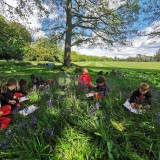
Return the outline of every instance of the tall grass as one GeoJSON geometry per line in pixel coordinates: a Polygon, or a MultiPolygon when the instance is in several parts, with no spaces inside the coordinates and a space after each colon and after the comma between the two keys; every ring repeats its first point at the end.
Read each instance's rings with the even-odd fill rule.
{"type": "MultiPolygon", "coordinates": [[[[106,81],[110,88],[110,93],[109,97],[101,101],[88,99],[85,96],[86,89],[77,87],[76,80],[77,76],[73,74],[62,73],[54,72],[55,77],[51,71],[48,76],[52,77],[55,83],[54,83],[53,87],[46,91],[45,90],[34,92],[30,97],[30,101],[28,101],[26,105],[35,104],[39,109],[32,114],[24,118],[17,113],[15,113],[12,118],[12,123],[8,129],[1,131],[0,142],[0,157],[3,159],[13,159],[38,160],[43,159],[50,160],[69,160],[73,159],[80,160],[156,160],[160,159],[160,126],[159,128],[160,118],[158,114],[159,110],[159,97],[160,89],[157,84],[159,80],[156,75],[156,72],[149,75],[139,72],[133,72],[129,70],[122,72],[117,76],[107,76],[106,81]],[[150,84],[153,95],[153,103],[152,108],[142,115],[136,115],[130,112],[123,107],[123,104],[130,95],[134,89],[136,89],[141,82],[146,82],[150,84]],[[99,103],[99,109],[95,111],[95,114],[90,114],[91,110],[96,103],[99,103]]],[[[96,76],[96,72],[91,72],[94,83],[96,76]]]]}

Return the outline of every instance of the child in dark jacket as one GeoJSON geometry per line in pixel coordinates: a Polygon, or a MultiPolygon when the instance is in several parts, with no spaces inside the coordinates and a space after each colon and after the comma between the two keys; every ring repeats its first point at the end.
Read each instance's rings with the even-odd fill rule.
{"type": "Polygon", "coordinates": [[[32,85],[33,88],[37,88],[38,89],[41,84],[42,80],[43,81],[41,77],[36,76],[36,75],[33,74],[29,77],[31,77],[32,85]]]}
{"type": "Polygon", "coordinates": [[[96,93],[95,92],[95,97],[99,99],[104,98],[102,97],[107,97],[109,94],[109,88],[106,84],[105,78],[103,76],[99,76],[96,80],[97,85],[95,89],[96,93]]]}
{"type": "Polygon", "coordinates": [[[131,103],[131,107],[134,108],[150,108],[151,104],[151,92],[149,90],[149,85],[146,83],[141,83],[138,89],[133,92],[131,98],[130,96],[129,102],[131,103]]]}
{"type": "Polygon", "coordinates": [[[15,98],[14,99],[14,95],[13,91],[17,88],[18,84],[18,82],[15,78],[12,78],[8,79],[7,83],[4,84],[1,88],[1,96],[5,99],[3,100],[2,100],[1,104],[2,106],[7,105],[11,105],[11,109],[12,111],[16,108],[16,104],[20,103],[19,102],[19,100],[15,98]]]}

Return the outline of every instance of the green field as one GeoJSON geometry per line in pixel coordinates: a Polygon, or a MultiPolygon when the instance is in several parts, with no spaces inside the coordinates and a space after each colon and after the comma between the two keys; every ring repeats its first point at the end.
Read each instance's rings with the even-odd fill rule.
{"type": "Polygon", "coordinates": [[[56,82],[49,91],[37,91],[32,93],[29,100],[24,107],[33,104],[39,107],[38,111],[26,117],[21,116],[17,113],[12,115],[12,124],[5,130],[0,130],[0,159],[48,160],[133,160],[156,160],[160,159],[160,104],[160,71],[160,63],[154,62],[136,62],[84,62],[74,63],[82,67],[87,67],[91,75],[94,84],[97,77],[97,73],[101,70],[105,72],[109,72],[113,69],[117,69],[118,75],[116,76],[109,75],[105,76],[107,85],[110,87],[110,93],[109,97],[101,101],[88,99],[85,96],[85,89],[77,87],[77,80],[78,72],[76,72],[76,65],[69,69],[63,68],[56,68],[40,66],[36,66],[37,61],[30,64],[23,63],[25,62],[0,61],[0,73],[1,81],[3,81],[10,77],[16,77],[17,79],[24,78],[30,82],[30,75],[33,73],[46,79],[52,79],[56,82]],[[138,86],[141,82],[147,82],[150,86],[152,93],[152,108],[146,111],[146,113],[141,115],[137,115],[130,112],[122,106],[125,101],[138,86]],[[100,104],[100,108],[91,115],[90,111],[98,101],[100,104]],[[51,100],[51,104],[48,104],[48,100],[51,100]]]}
{"type": "Polygon", "coordinates": [[[126,69],[130,69],[145,70],[160,70],[160,62],[109,62],[111,61],[107,62],[93,62],[87,61],[89,62],[78,62],[76,63],[75,61],[75,64],[82,66],[97,68],[108,69],[113,68],[126,69]]]}

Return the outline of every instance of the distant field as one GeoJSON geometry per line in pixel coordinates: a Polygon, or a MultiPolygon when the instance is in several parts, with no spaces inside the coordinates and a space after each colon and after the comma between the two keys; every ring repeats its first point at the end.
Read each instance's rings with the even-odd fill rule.
{"type": "Polygon", "coordinates": [[[76,62],[74,63],[80,66],[84,66],[92,68],[96,67],[97,68],[103,68],[101,69],[105,68],[103,69],[108,68],[117,68],[132,69],[153,70],[160,70],[160,62],[98,62],[89,61],[85,62],[76,62]]]}

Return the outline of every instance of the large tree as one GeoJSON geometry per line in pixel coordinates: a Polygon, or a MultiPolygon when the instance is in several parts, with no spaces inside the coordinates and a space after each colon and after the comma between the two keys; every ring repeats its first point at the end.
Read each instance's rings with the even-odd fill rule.
{"type": "MultiPolygon", "coordinates": [[[[50,11],[49,14],[54,14],[54,19],[50,21],[47,17],[44,22],[45,29],[50,30],[48,33],[53,34],[57,34],[63,39],[64,37],[64,66],[70,66],[71,60],[71,46],[78,45],[83,43],[87,44],[101,45],[105,46],[108,45],[112,45],[116,43],[122,44],[126,44],[126,40],[128,36],[130,36],[133,30],[131,26],[136,19],[137,13],[139,9],[137,4],[137,0],[121,0],[117,1],[109,0],[53,0],[44,0],[44,3],[50,7],[50,11]]],[[[14,8],[11,12],[16,12],[25,15],[26,10],[30,10],[28,11],[32,13],[32,9],[30,9],[28,1],[17,0],[19,3],[18,7],[14,8]]],[[[3,0],[2,0],[0,5],[8,5],[9,11],[13,8],[3,0]]],[[[42,0],[37,0],[33,2],[39,6],[40,10],[41,8],[42,0]]]]}
{"type": "Polygon", "coordinates": [[[55,1],[47,0],[48,4],[54,7],[50,9],[50,13],[53,12],[56,18],[50,20],[47,18],[44,24],[46,30],[49,29],[50,33],[54,33],[54,34],[58,33],[63,40],[63,37],[65,41],[64,62],[64,66],[70,66],[71,58],[71,46],[82,44],[99,45],[107,46],[105,45],[112,45],[116,43],[122,44],[126,44],[127,37],[131,35],[131,33],[135,32],[131,26],[136,19],[139,8],[137,4],[137,1],[133,0],[121,0],[117,1],[107,0],[66,0],[58,1],[60,0],[55,1]],[[112,3],[113,2],[117,3],[117,5],[112,3]]]}

